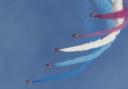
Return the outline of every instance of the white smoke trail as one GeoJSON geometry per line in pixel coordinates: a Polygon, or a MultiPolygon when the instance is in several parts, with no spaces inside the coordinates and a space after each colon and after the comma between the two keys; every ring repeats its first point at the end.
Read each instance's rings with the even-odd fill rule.
{"type": "MultiPolygon", "coordinates": [[[[83,44],[76,46],[74,46],[66,48],[60,49],[60,51],[65,52],[73,52],[86,51],[92,49],[101,47],[110,43],[114,41],[119,33],[120,33],[120,30],[116,31],[112,33],[111,33],[105,37],[101,39],[94,41],[93,41],[83,44]]],[[[112,0],[113,12],[115,12],[119,11],[123,9],[123,0],[112,0]]],[[[124,21],[124,19],[117,19],[116,22],[116,26],[117,26],[123,23],[124,21]]]]}

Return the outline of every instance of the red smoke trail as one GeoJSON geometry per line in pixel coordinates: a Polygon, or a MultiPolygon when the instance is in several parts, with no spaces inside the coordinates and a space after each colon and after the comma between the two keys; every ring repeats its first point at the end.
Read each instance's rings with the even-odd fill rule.
{"type": "MultiPolygon", "coordinates": [[[[77,38],[90,37],[99,36],[103,36],[111,33],[118,30],[122,30],[122,29],[128,22],[125,18],[125,20],[124,23],[121,24],[110,29],[108,29],[96,32],[88,34],[79,34],[81,35],[77,34],[71,35],[74,37],[72,38],[77,38]]],[[[123,16],[127,18],[126,16],[128,16],[128,9],[125,9],[118,12],[115,12],[110,14],[106,14],[105,18],[107,15],[108,17],[107,18],[111,17],[113,15],[114,16],[115,15],[114,19],[115,17],[116,19],[120,17],[119,16],[122,16],[119,18],[123,18],[123,16]],[[127,11],[127,12],[126,13],[126,11],[127,11]],[[125,13],[124,14],[124,12],[125,12],[125,13]],[[119,14],[120,12],[120,15],[119,14]],[[111,15],[111,16],[110,17],[110,15],[111,15]]],[[[103,15],[103,14],[102,13],[102,15],[103,15]]],[[[104,15],[105,15],[105,14],[104,13],[104,15]]]]}
{"type": "Polygon", "coordinates": [[[125,18],[123,17],[128,16],[128,8],[126,9],[124,9],[117,12],[105,14],[101,14],[91,13],[90,16],[103,19],[112,19],[125,18]]]}
{"type": "Polygon", "coordinates": [[[78,34],[73,35],[73,38],[77,38],[90,37],[99,36],[103,36],[111,33],[120,29],[121,31],[124,26],[124,22],[123,24],[121,24],[112,28],[108,30],[109,29],[105,30],[96,32],[88,34],[82,34],[78,35],[78,34]]]}

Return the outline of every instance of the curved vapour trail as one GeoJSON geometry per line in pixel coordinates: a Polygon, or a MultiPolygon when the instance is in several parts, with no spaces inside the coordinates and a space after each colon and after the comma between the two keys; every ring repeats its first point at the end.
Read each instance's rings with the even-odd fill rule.
{"type": "Polygon", "coordinates": [[[121,24],[110,29],[96,32],[88,34],[82,34],[76,35],[76,38],[85,38],[90,37],[103,36],[111,33],[119,30],[123,30],[123,29],[128,23],[128,19],[124,19],[126,20],[121,24]]]}
{"type": "MultiPolygon", "coordinates": [[[[109,44],[105,46],[100,49],[92,54],[91,54],[87,56],[82,56],[84,57],[73,59],[75,60],[84,59],[88,59],[88,61],[90,62],[85,62],[82,66],[77,69],[78,70],[68,72],[54,76],[52,76],[44,78],[37,80],[33,80],[32,83],[40,83],[53,80],[63,79],[68,77],[72,77],[76,75],[80,72],[86,69],[84,68],[93,61],[89,61],[90,60],[92,60],[98,57],[104,52],[112,45],[110,44],[109,44]]],[[[60,64],[56,64],[55,66],[57,67],[62,66],[61,62],[60,64]]],[[[65,64],[67,64],[66,62],[65,64]]]]}
{"type": "MultiPolygon", "coordinates": [[[[120,32],[120,30],[116,31],[111,33],[107,36],[100,40],[101,39],[87,43],[80,45],[66,48],[60,49],[60,51],[65,52],[73,52],[86,51],[91,49],[98,48],[105,45],[110,43],[115,40],[117,36],[120,32]]],[[[117,4],[118,3],[113,3],[114,12],[115,12],[119,11],[123,9],[123,4],[122,0],[117,0],[115,1],[119,3],[117,4]]],[[[117,26],[123,23],[124,21],[124,19],[118,19],[117,21],[116,19],[116,24],[117,26]]]]}
{"type": "Polygon", "coordinates": [[[110,43],[116,39],[116,37],[119,33],[119,31],[115,31],[117,32],[114,32],[103,38],[95,41],[93,41],[83,44],[76,46],[65,48],[59,50],[59,51],[66,52],[74,52],[85,51],[90,50],[96,48],[98,48],[105,45],[110,43]]]}
{"type": "Polygon", "coordinates": [[[108,13],[105,14],[98,14],[92,13],[92,16],[94,14],[93,18],[94,17],[104,19],[112,19],[125,18],[123,17],[128,16],[128,9],[127,8],[122,10],[121,10],[117,12],[111,13],[106,14],[108,13]]]}

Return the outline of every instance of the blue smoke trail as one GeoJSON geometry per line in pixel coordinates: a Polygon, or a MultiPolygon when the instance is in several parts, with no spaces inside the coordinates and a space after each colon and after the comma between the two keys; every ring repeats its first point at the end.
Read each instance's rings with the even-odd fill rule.
{"type": "Polygon", "coordinates": [[[81,65],[83,66],[78,67],[78,69],[73,70],[75,71],[71,71],[64,73],[59,74],[55,76],[52,76],[41,79],[37,80],[33,80],[32,83],[40,83],[49,81],[56,80],[64,79],[70,77],[72,77],[76,75],[85,69],[85,67],[91,63],[93,61],[88,62],[81,65]]]}
{"type": "MultiPolygon", "coordinates": [[[[37,80],[33,80],[32,83],[40,83],[48,81],[55,80],[63,79],[68,77],[72,77],[76,75],[82,71],[88,66],[86,65],[88,65],[93,61],[87,61],[89,62],[85,62],[81,67],[76,70],[68,72],[54,76],[52,76],[44,78],[37,80]]],[[[112,45],[110,44],[106,45],[107,46],[102,47],[98,50],[92,54],[87,56],[81,57],[81,59],[85,59],[92,60],[98,57],[104,52],[112,45]]],[[[79,57],[78,59],[80,59],[79,57]]],[[[77,61],[77,58],[76,59],[77,61]]]]}

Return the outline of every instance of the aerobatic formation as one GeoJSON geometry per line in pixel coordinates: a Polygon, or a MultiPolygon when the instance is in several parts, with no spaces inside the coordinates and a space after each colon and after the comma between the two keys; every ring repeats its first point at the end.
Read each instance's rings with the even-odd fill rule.
{"type": "Polygon", "coordinates": [[[81,63],[81,66],[79,68],[72,71],[67,72],[53,76],[46,77],[35,80],[26,80],[25,82],[28,84],[36,83],[40,83],[53,80],[63,79],[69,77],[75,76],[76,75],[80,72],[86,68],[86,66],[92,62],[92,60],[96,59],[98,57],[103,54],[106,50],[110,48],[112,44],[119,34],[121,30],[125,29],[124,28],[128,23],[128,8],[125,8],[123,4],[123,1],[125,0],[112,0],[111,2],[112,8],[112,12],[108,13],[100,14],[93,12],[90,13],[90,17],[94,18],[98,18],[93,20],[101,19],[110,20],[108,19],[114,20],[112,21],[116,23],[115,24],[112,28],[92,33],[84,34],[73,34],[72,37],[75,38],[85,38],[87,39],[89,37],[100,37],[100,38],[94,41],[92,41],[75,46],[73,46],[65,48],[56,48],[54,49],[56,53],[61,52],[77,52],[90,50],[95,49],[97,48],[98,49],[93,52],[84,56],[68,60],[60,62],[53,64],[45,64],[46,69],[53,67],[53,68],[60,67],[64,67],[72,65],[79,64],[81,63]],[[99,36],[103,36],[102,38],[99,36]]]}

